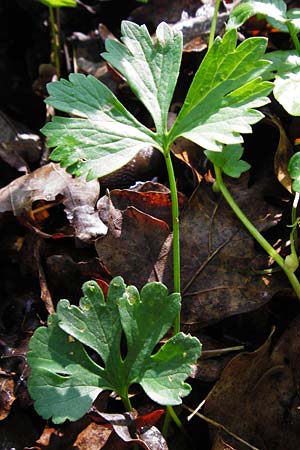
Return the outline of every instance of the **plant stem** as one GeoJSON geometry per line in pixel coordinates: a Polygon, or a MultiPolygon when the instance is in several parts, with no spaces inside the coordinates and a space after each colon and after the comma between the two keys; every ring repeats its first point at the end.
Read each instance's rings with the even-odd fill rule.
{"type": "Polygon", "coordinates": [[[279,265],[286,275],[298,298],[300,299],[300,284],[298,279],[294,273],[287,267],[284,260],[275,250],[250,221],[238,206],[225,185],[222,178],[222,174],[221,170],[218,166],[214,165],[215,174],[217,183],[219,188],[225,199],[231,208],[249,232],[256,240],[261,246],[275,261],[279,265]]]}
{"type": "Polygon", "coordinates": [[[294,26],[291,22],[287,21],[286,24],[288,28],[289,32],[294,44],[295,48],[298,52],[300,55],[300,44],[295,27],[294,26]]]}
{"type": "Polygon", "coordinates": [[[208,48],[209,49],[210,49],[214,41],[215,34],[217,22],[218,13],[220,6],[221,0],[216,0],[215,3],[214,12],[211,24],[209,37],[208,48]]]}
{"type": "Polygon", "coordinates": [[[51,30],[52,49],[53,55],[53,61],[56,71],[57,78],[60,78],[60,40],[59,31],[57,30],[57,26],[54,15],[54,11],[53,7],[49,7],[49,15],[51,30]]]}
{"type": "Polygon", "coordinates": [[[119,394],[123,402],[124,406],[127,412],[128,411],[133,411],[133,408],[130,401],[128,394],[128,390],[126,388],[126,392],[123,392],[121,396],[121,394],[119,394]]]}
{"type": "MultiPolygon", "coordinates": [[[[177,189],[175,176],[169,147],[164,150],[164,156],[166,164],[171,194],[172,212],[173,238],[173,274],[174,292],[181,293],[180,268],[180,246],[179,223],[179,209],[177,189]]],[[[177,334],[180,330],[180,311],[175,319],[174,326],[174,334],[177,334]]]]}

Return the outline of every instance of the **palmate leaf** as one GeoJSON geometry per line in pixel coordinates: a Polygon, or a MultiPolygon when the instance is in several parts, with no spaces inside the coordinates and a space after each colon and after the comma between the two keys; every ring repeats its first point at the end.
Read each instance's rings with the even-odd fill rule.
{"type": "Polygon", "coordinates": [[[251,125],[260,120],[264,115],[255,109],[269,102],[266,96],[271,92],[273,85],[267,81],[262,81],[261,75],[265,73],[270,63],[262,58],[268,41],[264,38],[249,38],[237,47],[237,31],[233,29],[226,33],[222,39],[218,37],[206,55],[193,80],[182,108],[169,134],[169,139],[173,142],[177,137],[182,136],[209,150],[218,151],[222,150],[222,144],[235,144],[243,141],[241,134],[251,132],[251,125]]]}
{"type": "Polygon", "coordinates": [[[158,132],[153,133],[130,114],[107,87],[92,76],[85,77],[81,74],[70,74],[69,81],[63,80],[48,84],[49,98],[45,101],[59,110],[80,118],[68,118],[56,117],[41,130],[49,138],[48,143],[50,147],[56,147],[50,158],[58,162],[70,172],[76,175],[87,174],[87,180],[108,174],[123,166],[135,156],[139,150],[148,146],[152,146],[162,150],[162,145],[167,126],[167,115],[179,72],[182,48],[182,36],[163,23],[157,28],[157,40],[154,44],[145,26],[139,26],[133,23],[122,21],[123,43],[112,40],[106,40],[106,52],[103,56],[123,74],[134,92],[151,113],[158,132]]]}
{"type": "Polygon", "coordinates": [[[84,295],[79,306],[71,306],[67,300],[62,300],[58,303],[57,312],[49,317],[48,326],[38,328],[31,339],[28,359],[31,369],[29,380],[29,391],[34,401],[37,412],[45,418],[51,418],[56,423],[60,423],[67,419],[76,420],[84,414],[101,391],[107,389],[112,390],[124,398],[131,384],[139,383],[150,398],[161,404],[175,405],[181,403],[181,398],[189,393],[191,388],[184,381],[191,372],[193,364],[200,355],[201,347],[197,338],[179,333],[165,343],[157,353],[152,354],[155,347],[172,324],[180,306],[180,294],[169,294],[166,287],[160,283],[149,283],[139,292],[132,286],[126,287],[122,279],[118,277],[111,281],[106,302],[96,282],[86,282],[83,288],[84,295]],[[83,344],[91,349],[101,357],[102,363],[96,364],[87,353],[83,344]],[[124,358],[121,354],[121,336],[124,331],[127,343],[127,353],[124,358]]]}

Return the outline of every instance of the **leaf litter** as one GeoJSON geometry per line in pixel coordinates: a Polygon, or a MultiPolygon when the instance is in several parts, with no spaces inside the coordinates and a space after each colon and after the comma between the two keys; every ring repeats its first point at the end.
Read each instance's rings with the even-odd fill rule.
{"type": "MultiPolygon", "coordinates": [[[[8,158],[7,162],[17,169],[25,167],[29,177],[21,178],[1,191],[1,224],[6,230],[8,210],[12,212],[21,220],[8,260],[13,256],[14,264],[20,253],[16,245],[24,236],[24,224],[35,226],[31,230],[47,241],[46,249],[42,249],[39,258],[48,284],[51,266],[52,280],[50,290],[55,302],[65,294],[53,293],[59,286],[66,292],[67,286],[59,276],[59,271],[68,264],[70,281],[76,284],[92,276],[99,283],[117,273],[121,273],[126,281],[140,285],[149,280],[163,280],[171,289],[171,240],[168,192],[158,197],[149,192],[143,197],[129,191],[110,192],[100,215],[109,219],[104,226],[100,221],[95,206],[99,196],[98,186],[89,183],[86,191],[83,183],[75,185],[69,175],[61,174],[54,183],[55,188],[48,197],[48,170],[51,177],[54,165],[50,164],[38,172],[29,173],[27,160],[8,158]],[[72,229],[68,239],[77,238],[72,244],[65,245],[66,234],[62,233],[62,241],[55,241],[56,229],[51,225],[45,230],[36,214],[32,217],[37,205],[43,207],[62,200],[67,214],[65,223],[70,223],[72,229]],[[79,246],[87,245],[90,260],[86,258],[79,246]],[[154,249],[155,255],[149,263],[149,249],[154,249]],[[108,272],[100,274],[100,261],[108,272]],[[147,235],[146,246],[141,245],[143,235],[147,235]],[[144,207],[149,201],[155,203],[153,208],[144,207]],[[97,254],[93,247],[95,238],[97,254]],[[107,228],[109,233],[104,237],[107,228]]],[[[211,186],[203,183],[194,197],[183,203],[182,218],[182,247],[184,294],[184,322],[190,328],[201,329],[213,323],[216,327],[223,320],[230,316],[237,320],[252,310],[267,307],[272,297],[287,285],[279,273],[269,276],[251,273],[246,269],[266,269],[271,263],[256,247],[217,195],[211,192],[211,186]]],[[[297,449],[298,395],[296,381],[299,371],[297,365],[298,324],[297,319],[274,345],[269,341],[250,355],[241,355],[231,361],[208,398],[205,413],[213,416],[237,434],[254,443],[262,450],[269,449],[271,444],[277,449],[297,449]],[[260,412],[256,424],[260,429],[261,442],[256,443],[258,435],[251,421],[260,412]],[[243,423],[235,420],[243,416],[243,423]]],[[[70,424],[44,430],[44,439],[31,448],[53,449],[60,448],[107,448],[108,428],[94,422],[88,423],[85,418],[79,427],[74,426],[72,438],[66,438],[73,428],[70,424]]],[[[268,178],[248,186],[248,180],[245,176],[241,182],[233,182],[230,187],[239,203],[249,214],[259,218],[258,225],[263,231],[279,222],[282,208],[271,207],[262,197],[263,185],[269,183],[268,178]]],[[[3,365],[4,378],[1,393],[3,419],[1,433],[8,419],[13,416],[16,400],[21,397],[17,381],[20,374],[3,365]]],[[[241,444],[226,435],[212,432],[214,450],[228,449],[242,450],[241,444]]],[[[1,309],[1,339],[8,341],[7,312],[1,309]]],[[[34,320],[33,328],[46,317],[45,313],[36,315],[26,306],[27,316],[34,320]]],[[[288,150],[288,140],[280,128],[283,146],[280,157],[288,150]]],[[[18,348],[19,342],[17,326],[11,344],[13,350],[18,348]]],[[[35,437],[27,435],[19,445],[34,443],[35,437]]],[[[163,13],[162,8],[154,7],[160,23],[163,13]]],[[[123,448],[115,440],[110,448],[123,448]]],[[[24,306],[27,300],[18,301],[24,306]]],[[[195,405],[199,399],[193,398],[195,405]]],[[[71,297],[76,299],[74,292],[71,297]]]]}

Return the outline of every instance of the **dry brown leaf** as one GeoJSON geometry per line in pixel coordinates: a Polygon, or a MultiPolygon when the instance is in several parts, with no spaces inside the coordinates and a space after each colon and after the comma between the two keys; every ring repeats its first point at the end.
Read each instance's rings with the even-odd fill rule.
{"type": "MultiPolygon", "coordinates": [[[[271,338],[255,352],[242,354],[232,359],[224,371],[220,379],[207,398],[204,409],[205,415],[221,424],[234,433],[261,450],[294,450],[298,448],[300,436],[300,406],[299,387],[300,363],[300,318],[299,315],[281,337],[272,351],[271,338]]],[[[227,435],[225,440],[237,450],[248,450],[247,447],[227,435]]],[[[221,433],[212,430],[214,438],[221,433]]]]}
{"type": "Polygon", "coordinates": [[[73,227],[77,238],[83,241],[89,242],[90,240],[106,233],[106,227],[99,219],[98,214],[95,210],[95,206],[99,195],[99,183],[95,180],[87,183],[84,178],[74,178],[56,164],[51,163],[36,170],[13,181],[7,186],[0,190],[0,212],[4,212],[11,211],[16,216],[30,215],[33,203],[39,200],[44,200],[47,202],[54,202],[59,195],[63,197],[62,203],[64,204],[66,216],[73,227]]]}
{"type": "Polygon", "coordinates": [[[15,400],[14,390],[15,388],[15,384],[13,378],[9,376],[4,375],[0,375],[0,420],[4,419],[9,415],[11,408],[12,405],[15,400]]]}

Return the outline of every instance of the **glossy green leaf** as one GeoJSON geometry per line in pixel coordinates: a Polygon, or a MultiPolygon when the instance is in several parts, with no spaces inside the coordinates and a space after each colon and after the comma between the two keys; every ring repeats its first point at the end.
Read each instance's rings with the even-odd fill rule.
{"type": "Polygon", "coordinates": [[[266,17],[267,19],[270,18],[274,19],[283,24],[286,20],[286,14],[287,8],[286,3],[282,0],[242,0],[233,10],[230,15],[227,25],[227,29],[237,28],[243,24],[251,17],[258,14],[266,17]]]}
{"type": "Polygon", "coordinates": [[[205,153],[207,157],[211,162],[219,167],[226,174],[230,176],[235,178],[239,178],[242,173],[250,169],[251,166],[246,162],[240,159],[243,153],[243,147],[239,144],[224,146],[221,152],[214,152],[207,150],[205,153]]]}
{"type": "Polygon", "coordinates": [[[67,300],[61,300],[58,304],[56,313],[50,316],[47,327],[38,328],[31,339],[28,360],[32,371],[29,380],[29,391],[34,401],[37,411],[45,418],[51,418],[57,424],[67,419],[76,420],[86,412],[99,393],[105,389],[114,390],[122,399],[126,397],[129,386],[134,383],[139,383],[150,398],[162,404],[175,405],[181,403],[181,398],[190,392],[190,386],[184,382],[200,354],[201,348],[199,341],[193,337],[179,333],[165,343],[157,353],[152,354],[157,344],[171,326],[180,308],[180,294],[169,294],[166,287],[160,283],[148,283],[140,292],[134,287],[125,285],[121,277],[117,277],[111,281],[106,302],[96,282],[86,282],[83,288],[84,295],[78,307],[70,304],[67,300]],[[101,359],[95,363],[88,355],[84,346],[90,347],[101,359]],[[121,353],[121,336],[124,332],[127,344],[127,353],[123,357],[121,353]]]}
{"type": "Polygon", "coordinates": [[[266,38],[251,38],[246,40],[237,47],[237,31],[233,29],[224,34],[223,39],[217,38],[201,64],[193,80],[182,108],[170,132],[169,139],[173,142],[177,137],[182,136],[209,150],[221,152],[222,144],[235,144],[243,141],[241,134],[251,132],[251,125],[257,122],[263,117],[262,113],[255,109],[269,102],[267,95],[271,92],[273,85],[269,82],[260,79],[271,63],[263,59],[267,43],[266,38]]]}
{"type": "Polygon", "coordinates": [[[51,159],[59,162],[73,174],[78,175],[86,174],[89,180],[112,172],[121,167],[133,158],[139,150],[149,145],[158,146],[153,133],[133,117],[105,85],[92,76],[85,76],[81,74],[71,74],[68,81],[64,79],[48,84],[49,97],[46,102],[59,110],[79,117],[77,118],[54,117],[52,121],[44,126],[41,131],[48,137],[48,145],[55,148],[51,155],[51,159]]]}
{"type": "Polygon", "coordinates": [[[76,7],[77,5],[77,4],[76,0],[39,0],[40,2],[49,7],[55,7],[53,8],[64,7],[76,7]]]}
{"type": "Polygon", "coordinates": [[[300,193],[300,152],[296,152],[291,158],[289,162],[288,169],[289,173],[291,177],[294,181],[293,182],[292,187],[294,191],[300,193]]]}
{"type": "Polygon", "coordinates": [[[145,25],[139,26],[133,22],[123,21],[121,26],[122,36],[122,43],[118,41],[108,39],[106,42],[106,52],[101,55],[108,62],[124,76],[130,87],[137,97],[145,106],[152,116],[158,135],[162,135],[166,130],[168,112],[175,88],[179,72],[182,52],[182,32],[176,31],[163,22],[157,27],[156,34],[156,40],[154,44],[145,25]]]}
{"type": "Polygon", "coordinates": [[[300,96],[296,94],[300,92],[300,56],[296,50],[292,51],[275,51],[267,55],[266,56],[268,60],[272,62],[272,69],[273,75],[275,78],[273,95],[289,114],[296,116],[300,116],[300,96]]]}

